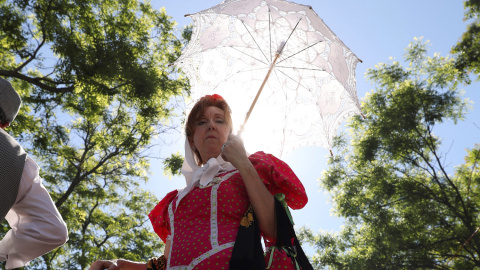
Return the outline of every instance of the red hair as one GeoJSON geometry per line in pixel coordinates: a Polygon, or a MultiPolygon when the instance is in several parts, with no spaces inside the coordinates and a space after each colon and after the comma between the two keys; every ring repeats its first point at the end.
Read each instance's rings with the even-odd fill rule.
{"type": "MultiPolygon", "coordinates": [[[[185,130],[187,138],[189,142],[193,142],[193,138],[195,131],[195,123],[201,118],[207,107],[213,106],[218,108],[224,111],[225,115],[225,122],[230,128],[231,133],[233,129],[232,124],[231,114],[231,110],[229,106],[223,98],[223,97],[217,94],[207,95],[199,99],[193,107],[187,119],[186,126],[185,130]]],[[[198,165],[203,164],[199,151],[196,149],[193,151],[196,157],[198,165]]]]}

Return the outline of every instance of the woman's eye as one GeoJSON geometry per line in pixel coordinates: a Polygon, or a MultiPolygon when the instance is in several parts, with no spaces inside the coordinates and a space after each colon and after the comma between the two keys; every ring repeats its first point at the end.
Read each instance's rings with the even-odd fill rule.
{"type": "Polygon", "coordinates": [[[202,120],[198,122],[197,125],[203,125],[207,122],[204,120],[202,120]]]}
{"type": "Polygon", "coordinates": [[[224,122],[224,120],[222,119],[218,119],[217,118],[216,123],[220,123],[223,124],[224,122]]]}

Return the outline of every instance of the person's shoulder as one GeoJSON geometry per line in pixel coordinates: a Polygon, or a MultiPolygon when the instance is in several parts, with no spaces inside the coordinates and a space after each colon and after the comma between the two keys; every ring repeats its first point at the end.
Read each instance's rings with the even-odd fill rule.
{"type": "Polygon", "coordinates": [[[151,219],[155,220],[157,216],[161,215],[162,212],[166,212],[168,208],[168,205],[174,200],[178,193],[178,190],[173,190],[165,195],[157,204],[152,210],[149,215],[151,219]]]}
{"type": "Polygon", "coordinates": [[[175,199],[178,194],[178,190],[174,190],[170,192],[169,192],[160,200],[159,204],[168,204],[175,199]]]}
{"type": "Polygon", "coordinates": [[[165,197],[165,198],[170,197],[174,197],[178,194],[178,190],[176,189],[174,190],[173,190],[167,193],[165,197]]]}
{"type": "Polygon", "coordinates": [[[252,160],[260,160],[268,158],[269,155],[272,155],[270,154],[268,154],[262,151],[258,151],[254,153],[249,156],[249,159],[252,160]]]}
{"type": "Polygon", "coordinates": [[[20,144],[6,131],[4,129],[0,128],[0,146],[4,152],[6,150],[11,150],[9,151],[19,148],[21,148],[20,144]]]}
{"type": "Polygon", "coordinates": [[[254,165],[258,163],[261,164],[269,165],[284,164],[284,162],[272,154],[263,152],[264,151],[258,151],[253,154],[249,156],[249,159],[254,165]]]}
{"type": "Polygon", "coordinates": [[[23,157],[21,158],[26,158],[26,154],[22,147],[9,133],[4,130],[0,128],[0,150],[3,154],[3,157],[14,156],[23,157]]]}

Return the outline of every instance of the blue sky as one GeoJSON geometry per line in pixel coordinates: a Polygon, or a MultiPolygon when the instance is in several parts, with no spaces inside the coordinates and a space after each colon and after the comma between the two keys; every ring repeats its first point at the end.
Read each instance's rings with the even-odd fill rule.
{"type": "MultiPolygon", "coordinates": [[[[463,1],[454,0],[437,1],[431,0],[401,1],[367,0],[363,1],[343,0],[332,1],[320,0],[311,1],[301,0],[296,3],[311,5],[316,12],[324,21],[363,62],[357,65],[356,74],[358,96],[361,101],[367,93],[375,88],[363,77],[367,69],[372,68],[378,63],[388,63],[390,56],[399,61],[403,59],[404,48],[416,37],[421,37],[431,43],[429,54],[436,52],[443,56],[448,55],[451,48],[459,39],[466,28],[467,23],[463,21],[463,1]]],[[[315,232],[320,230],[339,231],[343,221],[332,214],[329,196],[319,188],[317,180],[327,168],[326,163],[329,154],[327,150],[319,147],[307,147],[294,151],[283,158],[291,167],[304,184],[310,201],[304,209],[292,212],[297,226],[307,226],[315,232]]],[[[435,133],[443,139],[445,158],[451,172],[455,165],[462,163],[466,148],[472,148],[474,144],[480,142],[480,109],[477,105],[480,101],[479,82],[467,87],[461,86],[465,91],[464,96],[472,100],[472,109],[465,120],[455,126],[451,123],[445,123],[436,127],[435,133]]],[[[194,13],[218,4],[221,1],[203,0],[179,0],[175,1],[151,1],[155,8],[165,7],[166,11],[178,24],[178,33],[186,25],[191,23],[191,18],[184,18],[185,14],[194,13]]],[[[182,177],[167,178],[163,174],[162,164],[157,160],[152,160],[152,174],[146,188],[154,191],[160,200],[168,191],[185,186],[182,177]]],[[[165,157],[177,151],[183,154],[183,138],[179,135],[169,147],[163,147],[159,154],[165,157]]]]}

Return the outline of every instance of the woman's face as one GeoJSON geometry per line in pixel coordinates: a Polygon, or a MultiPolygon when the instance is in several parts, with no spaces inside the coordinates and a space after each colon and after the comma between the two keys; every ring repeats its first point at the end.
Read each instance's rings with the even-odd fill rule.
{"type": "Polygon", "coordinates": [[[211,158],[217,158],[221,153],[221,147],[227,140],[231,129],[225,121],[225,112],[219,108],[214,106],[210,106],[205,109],[203,114],[194,124],[193,142],[190,140],[190,145],[193,149],[193,145],[198,150],[204,164],[211,158]]]}

